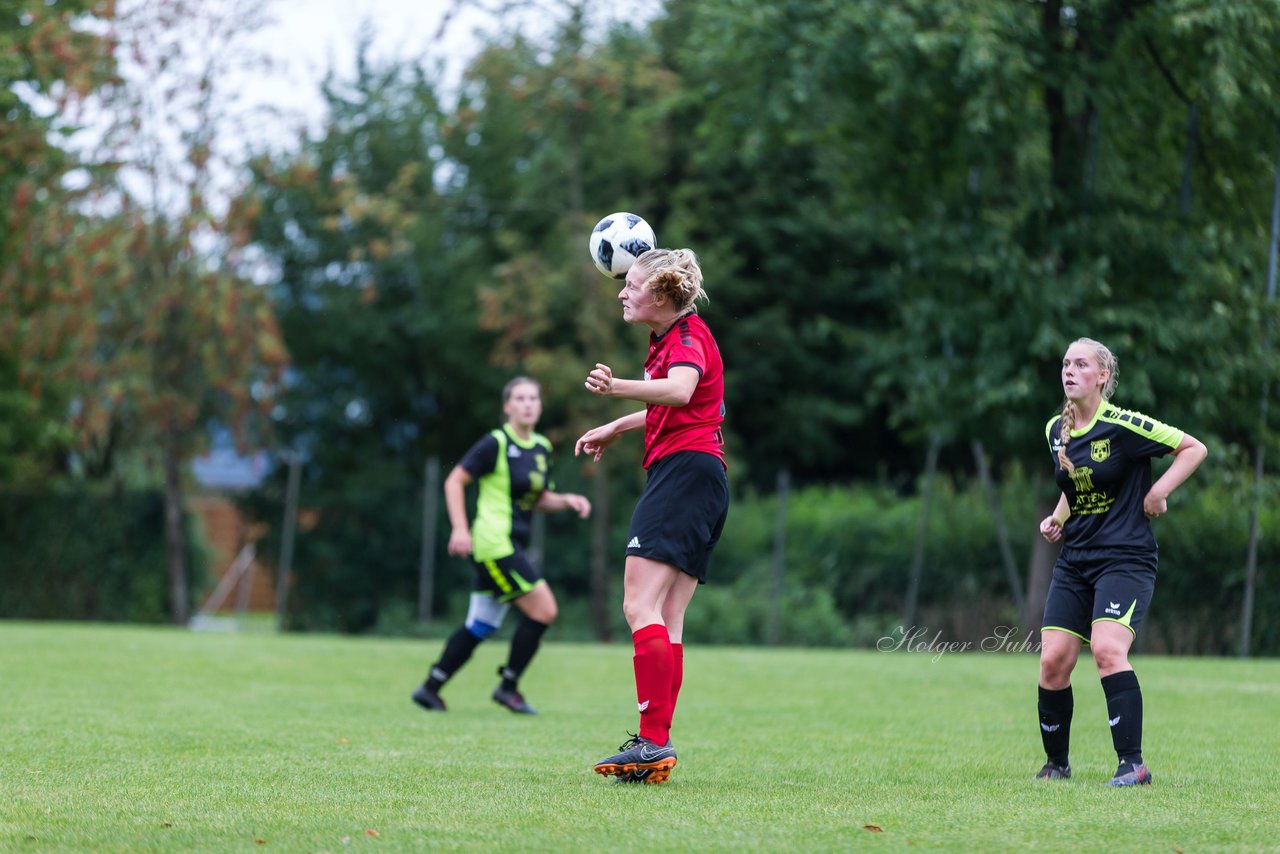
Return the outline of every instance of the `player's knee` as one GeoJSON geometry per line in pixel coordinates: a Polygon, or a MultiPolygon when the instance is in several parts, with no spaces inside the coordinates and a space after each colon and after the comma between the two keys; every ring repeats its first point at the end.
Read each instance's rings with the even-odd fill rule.
{"type": "Polygon", "coordinates": [[[1127,657],[1128,647],[1124,644],[1115,644],[1107,642],[1094,642],[1092,650],[1097,668],[1101,674],[1109,674],[1127,668],[1127,657]]]}
{"type": "Polygon", "coordinates": [[[1040,684],[1045,687],[1052,690],[1057,690],[1069,683],[1070,671],[1066,668],[1062,666],[1050,666],[1042,662],[1040,670],[1040,684]]]}
{"type": "Polygon", "coordinates": [[[479,620],[469,619],[465,624],[466,630],[479,640],[485,640],[496,632],[499,627],[479,620]]]}
{"type": "Polygon", "coordinates": [[[509,607],[507,604],[499,603],[491,596],[481,593],[473,593],[470,598],[468,613],[464,625],[468,632],[479,640],[484,640],[494,634],[501,626],[509,607]]]}
{"type": "Polygon", "coordinates": [[[646,610],[636,603],[624,598],[622,609],[624,618],[629,626],[636,628],[638,622],[642,620],[646,615],[646,610]]]}
{"type": "Polygon", "coordinates": [[[1069,683],[1074,663],[1069,656],[1063,655],[1043,655],[1040,661],[1040,683],[1049,689],[1059,689],[1069,683]]]}

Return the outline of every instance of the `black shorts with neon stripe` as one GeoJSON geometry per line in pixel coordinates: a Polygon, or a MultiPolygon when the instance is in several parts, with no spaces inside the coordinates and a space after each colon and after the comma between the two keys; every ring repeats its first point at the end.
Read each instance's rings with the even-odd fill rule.
{"type": "Polygon", "coordinates": [[[1089,642],[1093,624],[1103,621],[1115,622],[1125,626],[1136,636],[1152,598],[1156,579],[1157,558],[1155,552],[1139,549],[1078,549],[1064,547],[1054,567],[1045,605],[1042,629],[1065,630],[1089,642]]]}
{"type": "Polygon", "coordinates": [[[472,562],[475,571],[473,591],[491,594],[498,602],[505,603],[513,601],[529,592],[543,580],[539,572],[530,562],[522,549],[517,548],[515,552],[503,558],[472,562]]]}

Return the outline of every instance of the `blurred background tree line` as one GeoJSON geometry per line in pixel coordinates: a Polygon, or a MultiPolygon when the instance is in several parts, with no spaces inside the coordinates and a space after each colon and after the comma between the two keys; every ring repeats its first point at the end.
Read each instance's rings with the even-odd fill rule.
{"type": "MultiPolygon", "coordinates": [[[[645,336],[620,321],[615,288],[589,265],[585,236],[602,214],[629,209],[647,217],[664,245],[694,247],[702,260],[711,301],[703,309],[726,359],[728,450],[736,505],[688,631],[718,642],[871,643],[900,625],[980,639],[1000,625],[1035,628],[1051,554],[1034,529],[1055,498],[1043,424],[1061,405],[1058,364],[1069,341],[1087,334],[1120,355],[1119,402],[1189,430],[1211,446],[1211,459],[1156,526],[1163,559],[1148,648],[1176,652],[1280,652],[1274,463],[1277,449],[1267,419],[1274,372],[1274,196],[1280,164],[1280,4],[1277,0],[1039,1],[666,0],[653,20],[616,23],[595,0],[543,0],[538,28],[498,28],[451,88],[436,57],[377,62],[355,35],[356,75],[324,81],[328,120],[287,147],[232,152],[217,91],[263,4],[168,2],[125,13],[109,2],[0,3],[0,150],[0,615],[186,620],[209,571],[182,512],[190,461],[218,424],[244,447],[297,453],[310,524],[298,535],[286,622],[295,629],[420,632],[420,565],[438,557],[429,617],[455,615],[463,606],[470,573],[424,537],[424,470],[434,458],[446,470],[498,418],[500,387],[517,373],[539,378],[561,487],[590,494],[597,508],[590,524],[552,517],[539,545],[563,603],[562,637],[607,637],[621,626],[616,579],[628,512],[642,482],[637,441],[596,465],[568,453],[580,431],[629,408],[581,392],[581,378],[597,360],[638,376],[645,336]],[[113,59],[124,46],[158,87],[129,82],[113,59]],[[90,152],[59,142],[88,124],[105,128],[90,152]],[[215,35],[193,59],[193,20],[215,35]]],[[[263,553],[278,552],[286,467],[280,465],[263,489],[240,498],[246,512],[274,524],[263,553]]]]}

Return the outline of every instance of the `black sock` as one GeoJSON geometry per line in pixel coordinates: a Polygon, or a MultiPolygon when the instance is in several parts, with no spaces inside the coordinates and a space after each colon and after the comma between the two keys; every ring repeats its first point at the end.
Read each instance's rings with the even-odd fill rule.
{"type": "Polygon", "coordinates": [[[524,615],[513,636],[507,665],[499,669],[499,674],[502,678],[501,689],[509,691],[515,691],[518,680],[538,650],[541,638],[549,626],[524,615]]]}
{"type": "Polygon", "coordinates": [[[1063,689],[1053,690],[1039,687],[1038,709],[1042,741],[1046,755],[1049,761],[1062,766],[1068,766],[1070,730],[1074,706],[1072,689],[1070,685],[1063,689]]]}
{"type": "Polygon", "coordinates": [[[1121,764],[1128,763],[1136,766],[1142,763],[1141,746],[1143,707],[1141,691],[1136,675],[1133,671],[1122,671],[1100,678],[1106,698],[1108,716],[1114,747],[1121,764]]]}
{"type": "Polygon", "coordinates": [[[431,691],[436,691],[469,660],[476,647],[482,642],[464,626],[459,628],[449,637],[439,660],[433,665],[425,684],[431,691]]]}

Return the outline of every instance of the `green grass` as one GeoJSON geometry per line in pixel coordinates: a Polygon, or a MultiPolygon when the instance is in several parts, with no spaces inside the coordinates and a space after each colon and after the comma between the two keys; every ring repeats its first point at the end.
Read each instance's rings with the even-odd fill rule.
{"type": "Polygon", "coordinates": [[[681,761],[666,786],[612,786],[589,770],[636,726],[630,647],[547,643],[522,686],[542,715],[515,717],[488,700],[506,642],[486,644],[447,690],[448,714],[424,714],[407,699],[441,644],[417,641],[261,634],[199,634],[165,628],[0,622],[0,851],[600,851],[1082,850],[1199,851],[1275,850],[1280,843],[1280,661],[1140,658],[1147,713],[1144,743],[1156,784],[1148,790],[1115,790],[1102,785],[1114,768],[1100,686],[1087,657],[1078,670],[1071,781],[1032,781],[1042,759],[1036,727],[1034,655],[1007,653],[933,654],[691,647],[674,737],[681,761]]]}

